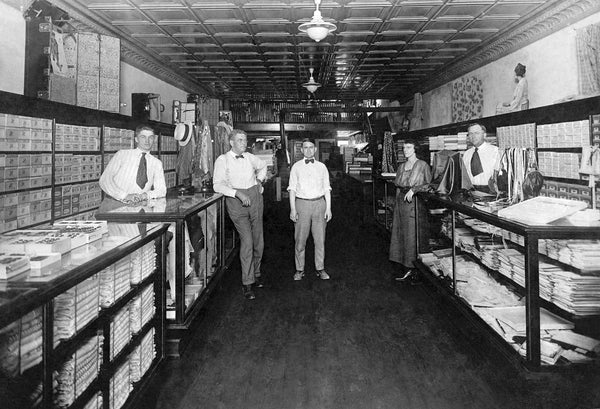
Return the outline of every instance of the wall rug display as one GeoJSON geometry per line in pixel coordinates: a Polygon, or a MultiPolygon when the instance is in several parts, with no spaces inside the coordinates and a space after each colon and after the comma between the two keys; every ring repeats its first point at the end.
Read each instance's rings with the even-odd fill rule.
{"type": "Polygon", "coordinates": [[[474,76],[470,77],[463,77],[454,82],[452,88],[452,122],[460,122],[469,120],[474,118],[478,118],[482,116],[483,100],[483,89],[482,80],[477,77],[474,76]]]}

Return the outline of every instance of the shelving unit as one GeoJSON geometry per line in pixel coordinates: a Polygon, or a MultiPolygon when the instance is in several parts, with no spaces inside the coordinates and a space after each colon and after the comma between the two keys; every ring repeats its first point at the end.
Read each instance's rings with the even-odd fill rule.
{"type": "MultiPolygon", "coordinates": [[[[97,181],[108,162],[106,157],[120,149],[133,147],[133,131],[139,123],[131,117],[8,93],[0,91],[0,145],[3,149],[0,153],[0,191],[4,196],[4,203],[0,203],[0,209],[4,209],[3,217],[0,221],[0,232],[49,223],[65,217],[89,218],[99,205],[103,197],[97,181]],[[24,214],[26,205],[40,207],[40,201],[45,207],[34,213],[24,214]],[[44,198],[34,200],[24,194],[29,193],[39,196],[44,192],[44,198]],[[50,189],[50,198],[46,197],[46,189],[50,189]],[[47,209],[46,200],[51,202],[51,208],[47,209]],[[17,205],[22,213],[17,216],[17,205]]],[[[172,136],[175,126],[163,123],[150,122],[158,136],[156,153],[159,158],[169,154],[171,165],[165,172],[168,187],[175,186],[177,182],[173,158],[177,155],[178,145],[172,136]]]]}
{"type": "Polygon", "coordinates": [[[164,276],[167,226],[162,224],[148,225],[145,234],[130,226],[113,224],[102,238],[72,250],[63,256],[63,267],[41,281],[28,275],[20,280],[8,282],[0,291],[0,352],[2,356],[0,395],[15,408],[52,407],[80,408],[89,405],[95,408],[112,408],[133,407],[164,358],[164,276]],[[100,309],[100,297],[106,292],[105,281],[115,279],[114,265],[122,265],[126,274],[127,288],[100,309]],[[118,391],[111,386],[120,367],[127,375],[118,391]],[[142,266],[134,262],[143,253],[153,261],[142,266]],[[123,318],[119,333],[111,323],[119,316],[123,318]],[[121,339],[118,353],[113,353],[114,339],[121,339]],[[144,312],[134,307],[138,299],[146,307],[144,312]],[[88,255],[85,262],[75,261],[82,258],[82,252],[88,255]],[[77,325],[77,319],[87,317],[83,324],[77,325]],[[132,274],[139,267],[142,277],[132,274]],[[128,378],[131,372],[139,375],[134,379],[128,378]]]}

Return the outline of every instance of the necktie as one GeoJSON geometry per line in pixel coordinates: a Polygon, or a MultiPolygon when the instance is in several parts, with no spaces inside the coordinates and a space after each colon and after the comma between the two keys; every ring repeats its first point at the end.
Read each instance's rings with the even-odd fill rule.
{"type": "Polygon", "coordinates": [[[237,159],[244,158],[244,156],[240,154],[241,155],[236,155],[235,158],[237,159]]]}
{"type": "Polygon", "coordinates": [[[305,159],[305,164],[312,163],[314,163],[314,159],[305,159]]]}
{"type": "Polygon", "coordinates": [[[470,166],[471,172],[473,176],[476,176],[484,172],[483,171],[483,170],[480,158],[478,152],[478,148],[475,148],[475,150],[471,159],[470,166]]]}
{"type": "Polygon", "coordinates": [[[148,180],[147,175],[147,169],[146,156],[145,158],[146,153],[142,153],[139,164],[136,180],[136,182],[142,190],[145,186],[148,180]]]}

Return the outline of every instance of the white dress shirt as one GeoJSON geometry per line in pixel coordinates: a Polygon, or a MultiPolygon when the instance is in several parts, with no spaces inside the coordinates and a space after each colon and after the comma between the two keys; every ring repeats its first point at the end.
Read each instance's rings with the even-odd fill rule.
{"type": "Polygon", "coordinates": [[[140,188],[136,182],[139,164],[143,151],[137,148],[136,149],[122,150],[118,151],[108,164],[105,169],[99,181],[100,186],[105,193],[117,200],[124,200],[128,194],[137,194],[146,193],[149,200],[166,196],[166,186],[162,162],[157,158],[146,152],[147,176],[147,182],[144,188],[140,188]]]}
{"type": "Polygon", "coordinates": [[[267,166],[266,162],[254,155],[248,152],[243,152],[243,158],[236,158],[236,154],[231,150],[217,157],[214,165],[213,178],[213,187],[215,191],[229,197],[235,197],[236,189],[247,189],[257,185],[257,180],[264,181],[266,177],[267,170],[267,166]]]}
{"type": "Polygon", "coordinates": [[[483,170],[483,172],[476,176],[473,176],[471,172],[471,159],[475,151],[475,147],[468,148],[463,157],[463,163],[469,178],[473,185],[477,185],[481,186],[483,185],[487,186],[489,181],[493,174],[499,159],[499,151],[497,147],[486,142],[484,142],[478,147],[478,152],[483,170]]]}
{"type": "Polygon", "coordinates": [[[294,191],[297,198],[306,199],[314,199],[323,196],[331,190],[328,171],[326,166],[321,162],[314,160],[314,163],[307,163],[303,159],[296,162],[292,167],[290,174],[288,191],[294,191]]]}

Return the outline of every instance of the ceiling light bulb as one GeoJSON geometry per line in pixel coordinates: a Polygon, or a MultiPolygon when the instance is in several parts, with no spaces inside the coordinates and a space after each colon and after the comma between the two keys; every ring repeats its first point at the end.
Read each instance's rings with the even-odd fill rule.
{"type": "Polygon", "coordinates": [[[322,17],[321,12],[318,10],[321,0],[315,0],[316,9],[310,22],[301,24],[299,27],[299,30],[307,33],[310,38],[317,42],[318,42],[327,37],[327,35],[337,29],[336,25],[332,23],[324,21],[322,17]]]}
{"type": "Polygon", "coordinates": [[[303,84],[301,85],[306,88],[309,92],[314,94],[321,85],[315,81],[313,76],[314,68],[310,68],[309,70],[310,74],[310,78],[308,82],[303,84]]]}

